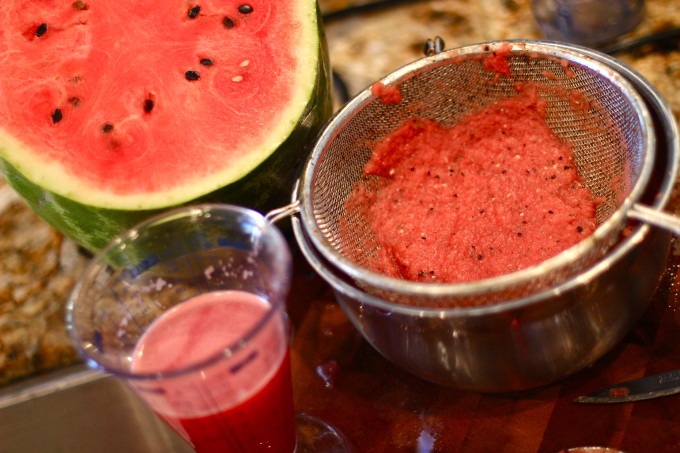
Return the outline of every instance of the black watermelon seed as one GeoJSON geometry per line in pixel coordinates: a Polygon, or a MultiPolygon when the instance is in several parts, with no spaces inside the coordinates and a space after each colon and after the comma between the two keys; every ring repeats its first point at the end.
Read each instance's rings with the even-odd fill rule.
{"type": "Polygon", "coordinates": [[[252,12],[253,11],[253,7],[251,5],[245,4],[243,4],[238,6],[238,11],[244,14],[248,14],[252,12]]]}
{"type": "Polygon", "coordinates": [[[146,113],[150,113],[153,109],[154,105],[154,101],[151,99],[145,99],[144,104],[144,110],[146,113]]]}
{"type": "Polygon", "coordinates": [[[198,72],[191,70],[189,70],[185,72],[185,78],[190,81],[194,81],[199,79],[200,78],[200,74],[198,72]]]}
{"type": "Polygon", "coordinates": [[[230,18],[227,16],[226,15],[223,19],[223,24],[225,28],[229,28],[230,29],[234,27],[235,25],[234,21],[230,18]]]}
{"type": "Polygon", "coordinates": [[[102,131],[105,133],[110,133],[114,128],[113,124],[107,123],[102,126],[102,131]]]}
{"type": "Polygon", "coordinates": [[[57,123],[61,121],[63,118],[63,114],[61,109],[57,108],[58,109],[55,109],[51,116],[52,116],[52,119],[53,123],[57,123]]]}
{"type": "Polygon", "coordinates": [[[85,2],[81,1],[76,1],[72,3],[72,7],[75,9],[80,10],[87,10],[88,8],[87,4],[85,2]]]}
{"type": "Polygon", "coordinates": [[[188,11],[188,17],[192,19],[196,18],[198,15],[201,9],[202,8],[198,5],[197,5],[193,7],[188,11]]]}
{"type": "Polygon", "coordinates": [[[46,33],[48,27],[46,23],[42,23],[36,30],[35,35],[36,37],[40,37],[46,33]]]}
{"type": "Polygon", "coordinates": [[[211,59],[207,58],[204,58],[200,60],[200,64],[204,66],[212,66],[214,63],[215,62],[211,59]]]}
{"type": "Polygon", "coordinates": [[[76,97],[70,97],[69,99],[68,97],[68,102],[75,107],[77,107],[79,106],[81,102],[80,98],[76,97]]]}

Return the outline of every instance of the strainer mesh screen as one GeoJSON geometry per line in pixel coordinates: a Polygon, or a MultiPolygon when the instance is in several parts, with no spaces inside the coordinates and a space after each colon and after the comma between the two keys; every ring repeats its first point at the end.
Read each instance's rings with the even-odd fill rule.
{"type": "MultiPolygon", "coordinates": [[[[546,121],[557,136],[573,145],[575,159],[582,182],[602,201],[596,214],[601,225],[617,211],[634,186],[644,163],[645,142],[642,138],[643,125],[629,98],[617,83],[591,67],[571,62],[567,66],[565,59],[528,52],[513,52],[508,56],[511,66],[511,77],[505,77],[483,68],[485,52],[432,61],[401,74],[397,80],[386,79],[386,83],[397,84],[404,100],[397,104],[387,104],[371,96],[353,107],[350,114],[338,117],[336,125],[317,146],[315,159],[306,196],[313,215],[311,221],[320,234],[319,249],[332,264],[339,257],[348,258],[347,251],[352,250],[352,259],[357,267],[352,269],[359,284],[380,291],[390,288],[390,278],[373,277],[362,280],[362,268],[375,248],[372,244],[371,233],[356,213],[345,212],[344,203],[357,181],[362,178],[363,169],[370,156],[374,144],[410,118],[419,117],[430,118],[451,127],[463,117],[501,99],[518,95],[517,86],[535,87],[547,104],[546,121]],[[355,227],[351,233],[341,234],[338,220],[343,217],[355,227]]],[[[617,239],[624,222],[611,230],[578,257],[545,277],[544,284],[550,284],[574,274],[605,252],[617,239]]],[[[521,292],[535,289],[536,282],[524,282],[521,292]]]]}

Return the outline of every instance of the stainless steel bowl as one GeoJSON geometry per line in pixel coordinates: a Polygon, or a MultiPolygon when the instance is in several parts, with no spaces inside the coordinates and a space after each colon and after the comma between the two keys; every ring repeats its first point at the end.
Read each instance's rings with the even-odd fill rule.
{"type": "MultiPolygon", "coordinates": [[[[590,365],[613,347],[630,331],[647,307],[664,271],[672,239],[668,232],[655,229],[646,224],[638,225],[594,265],[558,286],[518,299],[481,307],[439,309],[417,308],[388,302],[372,296],[359,289],[347,276],[321,257],[306,234],[298,218],[293,217],[293,228],[298,243],[309,262],[331,286],[337,299],[353,324],[368,342],[389,360],[416,376],[443,385],[479,392],[504,392],[532,388],[559,380],[590,365]]],[[[613,67],[632,83],[645,100],[653,116],[657,144],[654,174],[642,200],[657,209],[663,208],[669,197],[677,175],[678,131],[669,106],[652,85],[632,69],[609,57],[583,49],[598,59],[613,67]]]]}

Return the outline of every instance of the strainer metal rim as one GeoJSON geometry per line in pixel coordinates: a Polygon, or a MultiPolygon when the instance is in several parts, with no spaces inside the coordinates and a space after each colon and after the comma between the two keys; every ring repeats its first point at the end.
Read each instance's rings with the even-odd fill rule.
{"type": "MultiPolygon", "coordinates": [[[[343,280],[336,271],[322,263],[317,251],[312,244],[301,225],[302,221],[294,215],[291,220],[294,234],[302,252],[308,262],[334,290],[353,300],[361,301],[372,307],[404,315],[416,315],[422,318],[440,318],[444,316],[456,315],[470,318],[487,316],[502,312],[521,309],[549,300],[553,297],[573,291],[579,286],[588,284],[610,269],[613,265],[645,240],[654,228],[648,224],[640,224],[632,234],[613,247],[602,259],[589,268],[555,287],[543,290],[536,293],[500,303],[476,306],[427,307],[423,306],[414,306],[387,301],[362,291],[343,280]]],[[[680,162],[677,158],[680,151],[680,139],[678,135],[678,129],[669,106],[654,87],[635,72],[628,73],[646,91],[666,117],[671,119],[665,132],[672,139],[670,156],[676,159],[668,159],[668,167],[665,171],[666,176],[659,189],[659,194],[652,204],[656,209],[663,209],[670,197],[680,166],[680,162]]]]}
{"type": "MultiPolygon", "coordinates": [[[[371,286],[409,296],[414,295],[421,297],[458,297],[478,294],[482,291],[498,291],[535,280],[549,272],[573,264],[598,242],[610,235],[616,229],[622,229],[627,219],[626,213],[641,196],[647,184],[653,168],[655,137],[643,126],[641,138],[645,144],[642,168],[640,174],[628,196],[622,201],[616,211],[588,237],[559,254],[533,266],[498,276],[469,282],[449,283],[432,283],[416,282],[389,277],[363,268],[335,251],[334,247],[325,238],[323,233],[314,220],[314,209],[311,198],[305,194],[311,194],[315,168],[327,145],[356,110],[374,98],[371,92],[371,84],[354,97],[337,112],[326,125],[315,143],[303,168],[295,198],[300,204],[300,219],[309,239],[320,254],[344,273],[371,286]]],[[[381,82],[387,86],[414,76],[424,68],[442,65],[461,56],[491,52],[510,44],[512,52],[533,53],[566,60],[602,74],[607,79],[614,82],[633,107],[642,125],[651,125],[651,116],[643,100],[630,83],[619,73],[588,53],[582,52],[580,46],[573,46],[542,40],[506,40],[488,42],[446,50],[441,53],[421,58],[398,69],[373,83],[381,82]]]]}

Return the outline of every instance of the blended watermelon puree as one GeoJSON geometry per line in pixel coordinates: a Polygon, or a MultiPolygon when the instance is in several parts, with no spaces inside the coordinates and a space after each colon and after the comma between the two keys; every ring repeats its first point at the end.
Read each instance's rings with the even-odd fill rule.
{"type": "MultiPolygon", "coordinates": [[[[275,316],[268,320],[255,335],[248,339],[247,346],[200,370],[154,381],[136,383],[135,388],[157,413],[189,442],[198,453],[292,453],[295,446],[295,432],[290,363],[284,321],[275,316]]],[[[251,293],[239,291],[219,291],[194,297],[167,312],[157,319],[144,334],[135,349],[132,368],[135,373],[157,373],[183,369],[207,359],[235,344],[259,322],[270,308],[268,302],[251,293]]]]}
{"type": "MultiPolygon", "coordinates": [[[[451,128],[425,118],[409,119],[377,144],[364,170],[366,176],[379,176],[379,189],[368,188],[368,179],[358,182],[345,204],[347,213],[356,213],[363,218],[374,237],[377,254],[366,266],[372,271],[413,281],[447,283],[472,281],[501,275],[529,267],[556,255],[582,240],[596,229],[596,200],[591,191],[580,183],[571,146],[557,138],[545,121],[545,103],[536,89],[519,89],[518,95],[500,101],[464,118],[451,128]]],[[[344,231],[354,228],[352,222],[342,221],[344,231]]]]}

